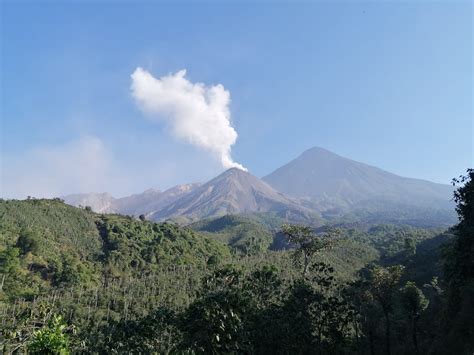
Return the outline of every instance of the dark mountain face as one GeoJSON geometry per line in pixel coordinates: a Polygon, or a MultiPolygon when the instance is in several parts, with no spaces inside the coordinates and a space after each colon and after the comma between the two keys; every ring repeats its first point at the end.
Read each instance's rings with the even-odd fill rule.
{"type": "Polygon", "coordinates": [[[436,208],[452,208],[451,198],[452,194],[452,186],[433,183],[422,180],[401,177],[377,168],[339,156],[321,148],[311,148],[292,161],[276,170],[262,179],[276,189],[290,196],[306,199],[319,208],[343,207],[350,207],[361,203],[368,204],[372,201],[386,202],[436,208]]]}
{"type": "Polygon", "coordinates": [[[267,184],[256,177],[248,173],[236,168],[232,168],[206,183],[172,203],[162,210],[151,215],[150,218],[154,220],[160,220],[180,217],[184,217],[189,220],[193,220],[229,214],[238,214],[261,213],[271,212],[281,216],[289,214],[311,215],[313,212],[299,205],[297,201],[288,197],[277,191],[267,184]]]}

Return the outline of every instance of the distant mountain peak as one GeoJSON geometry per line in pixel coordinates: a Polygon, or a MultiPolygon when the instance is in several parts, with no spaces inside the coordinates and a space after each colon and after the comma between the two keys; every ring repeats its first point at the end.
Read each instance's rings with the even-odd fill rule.
{"type": "Polygon", "coordinates": [[[448,206],[452,189],[447,185],[442,185],[416,179],[404,178],[375,167],[340,156],[320,147],[314,147],[307,150],[293,160],[261,179],[276,189],[290,196],[312,200],[316,205],[321,206],[321,202],[329,206],[353,206],[363,201],[379,200],[432,207],[433,203],[438,206],[448,206]]]}
{"type": "Polygon", "coordinates": [[[149,219],[161,220],[173,218],[184,217],[190,220],[194,220],[230,214],[243,214],[259,212],[271,212],[284,214],[288,211],[295,213],[310,213],[307,209],[298,205],[296,201],[281,194],[266,183],[258,178],[247,172],[237,168],[231,168],[177,200],[164,209],[152,215],[149,219]]]}
{"type": "Polygon", "coordinates": [[[324,148],[316,146],[306,150],[293,160],[261,179],[248,172],[235,167],[228,169],[204,184],[199,183],[178,185],[164,191],[149,189],[141,193],[116,199],[106,193],[69,195],[64,198],[67,203],[74,205],[91,206],[94,211],[105,213],[118,213],[137,216],[144,214],[151,220],[165,220],[170,219],[182,223],[229,214],[262,214],[295,222],[313,223],[319,219],[321,214],[330,218],[361,212],[362,217],[368,213],[374,216],[384,213],[388,216],[405,216],[409,208],[420,208],[423,212],[447,208],[452,210],[452,187],[420,180],[401,177],[378,168],[340,156],[324,148]]]}
{"type": "Polygon", "coordinates": [[[308,154],[321,153],[325,153],[334,154],[334,155],[336,154],[332,152],[325,148],[317,146],[314,146],[304,151],[301,155],[308,154]]]}
{"type": "Polygon", "coordinates": [[[300,155],[297,159],[301,158],[305,159],[312,158],[324,158],[349,160],[351,160],[347,158],[333,152],[327,149],[320,147],[316,146],[306,150],[302,153],[300,155]]]}

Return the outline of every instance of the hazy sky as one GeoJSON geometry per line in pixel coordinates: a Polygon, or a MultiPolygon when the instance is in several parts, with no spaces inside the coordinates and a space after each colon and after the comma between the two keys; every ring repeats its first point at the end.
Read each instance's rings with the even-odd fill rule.
{"type": "Polygon", "coordinates": [[[312,146],[321,146],[342,155],[406,176],[446,183],[473,165],[473,11],[471,1],[309,2],[305,3],[239,2],[224,5],[218,2],[147,2],[78,1],[73,4],[59,1],[7,1],[1,2],[1,195],[5,197],[56,196],[74,192],[108,191],[118,196],[152,187],[165,188],[178,183],[207,180],[233,164],[240,163],[257,176],[266,175],[312,146]]]}

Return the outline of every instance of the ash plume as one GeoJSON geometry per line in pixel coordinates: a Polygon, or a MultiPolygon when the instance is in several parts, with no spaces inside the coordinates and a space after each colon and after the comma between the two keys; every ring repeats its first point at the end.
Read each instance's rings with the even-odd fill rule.
{"type": "Polygon", "coordinates": [[[151,120],[164,121],[176,138],[207,150],[220,161],[223,167],[227,169],[234,167],[247,171],[242,165],[234,161],[231,156],[231,147],[236,141],[238,135],[231,122],[231,114],[229,109],[230,99],[230,93],[220,84],[209,86],[202,83],[192,83],[185,77],[186,69],[156,79],[150,72],[138,67],[131,76],[132,80],[131,89],[132,95],[139,107],[151,120]]]}

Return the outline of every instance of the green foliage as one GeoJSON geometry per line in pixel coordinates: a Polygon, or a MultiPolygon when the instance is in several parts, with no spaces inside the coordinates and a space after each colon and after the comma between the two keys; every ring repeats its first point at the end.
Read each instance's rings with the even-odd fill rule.
{"type": "Polygon", "coordinates": [[[270,353],[307,353],[316,347],[320,351],[337,351],[345,348],[344,339],[350,335],[350,322],[353,313],[347,301],[339,295],[339,290],[333,275],[335,269],[323,263],[316,263],[309,269],[310,279],[297,280],[286,286],[278,276],[277,269],[273,266],[266,266],[246,275],[233,267],[216,270],[209,278],[205,278],[199,298],[184,312],[181,324],[183,335],[182,349],[200,353],[227,353],[231,352],[270,353]]]}
{"type": "Polygon", "coordinates": [[[31,199],[26,201],[8,200],[0,200],[0,248],[16,244],[22,234],[31,232],[37,241],[37,251],[44,258],[55,258],[59,253],[73,250],[77,251],[82,258],[90,258],[100,249],[101,241],[95,223],[94,215],[83,210],[69,206],[59,200],[31,199]]]}
{"type": "Polygon", "coordinates": [[[173,265],[206,265],[210,258],[217,260],[230,256],[228,250],[224,245],[209,238],[196,235],[192,230],[183,228],[174,224],[164,223],[160,224],[112,215],[102,216],[97,222],[97,225],[104,243],[104,254],[103,261],[110,275],[114,277],[129,273],[140,273],[154,271],[173,265]]]}
{"type": "Polygon", "coordinates": [[[26,231],[22,231],[17,241],[16,246],[20,249],[22,254],[33,253],[33,254],[37,254],[40,248],[40,243],[38,234],[34,231],[30,230],[24,230],[26,231]]]}
{"type": "Polygon", "coordinates": [[[160,307],[141,319],[135,320],[130,320],[110,321],[100,329],[103,338],[98,343],[92,344],[87,349],[93,350],[99,353],[116,353],[139,354],[156,352],[162,354],[168,353],[171,351],[175,351],[181,335],[177,327],[177,321],[175,312],[165,307],[160,307]]]}
{"type": "Polygon", "coordinates": [[[456,209],[459,216],[459,223],[455,228],[456,237],[453,241],[450,252],[447,256],[445,271],[450,281],[450,289],[453,293],[452,300],[457,303],[455,292],[465,284],[474,280],[474,186],[474,169],[468,169],[467,175],[454,180],[453,183],[462,184],[454,193],[454,198],[457,205],[456,209]]]}
{"type": "Polygon", "coordinates": [[[369,278],[371,292],[376,300],[379,302],[384,311],[390,312],[392,308],[394,300],[394,292],[397,287],[403,272],[403,267],[399,265],[385,268],[378,266],[374,266],[371,271],[369,278]]]}
{"type": "Polygon", "coordinates": [[[425,311],[428,306],[429,302],[421,290],[417,287],[415,283],[411,282],[407,282],[405,286],[401,289],[400,295],[401,303],[408,317],[409,326],[411,326],[412,330],[412,337],[413,345],[415,353],[419,353],[418,336],[418,322],[422,312],[425,311]]]}
{"type": "Polygon", "coordinates": [[[40,354],[63,354],[65,355],[70,353],[69,348],[69,338],[66,332],[68,326],[61,316],[54,316],[46,326],[35,332],[32,340],[28,345],[29,352],[33,354],[37,353],[40,354]]]}
{"type": "Polygon", "coordinates": [[[18,271],[20,266],[20,262],[19,257],[20,253],[18,248],[9,247],[6,250],[0,251],[0,300],[4,292],[4,288],[12,289],[19,285],[17,285],[14,278],[18,271]]]}
{"type": "Polygon", "coordinates": [[[405,246],[405,252],[408,257],[413,256],[416,254],[416,241],[412,238],[407,237],[406,239],[405,237],[405,243],[404,248],[405,246]]]}
{"type": "Polygon", "coordinates": [[[19,257],[20,253],[19,249],[11,247],[0,252],[0,273],[4,275],[13,274],[17,271],[20,265],[19,257]]]}
{"type": "MultiPolygon", "coordinates": [[[[41,200],[31,199],[26,201],[6,200],[0,200],[0,251],[14,247],[20,249],[19,266],[8,282],[6,279],[3,291],[5,296],[9,298],[22,297],[33,297],[47,292],[53,284],[58,284],[59,280],[57,273],[64,261],[71,262],[78,266],[79,272],[91,269],[91,264],[97,262],[101,250],[102,242],[95,224],[94,215],[83,210],[66,205],[59,200],[41,200]]],[[[91,277],[84,275],[77,275],[77,279],[81,281],[91,280],[91,277]]]]}
{"type": "MultiPolygon", "coordinates": [[[[441,350],[445,353],[464,353],[468,348],[473,312],[474,287],[467,268],[469,251],[458,249],[469,244],[466,240],[469,223],[464,216],[457,228],[441,234],[442,230],[388,225],[354,225],[349,228],[339,228],[336,239],[332,229],[285,225],[281,234],[258,218],[230,216],[194,223],[190,229],[167,223],[156,223],[115,215],[102,215],[65,205],[59,200],[2,201],[0,205],[0,322],[0,349],[3,353],[33,351],[47,353],[244,353],[266,354],[313,353],[323,354],[356,353],[427,353],[441,350]],[[454,280],[449,280],[442,274],[439,259],[441,245],[450,240],[454,241],[448,249],[445,270],[454,280]],[[269,250],[270,243],[286,236],[288,241],[279,240],[277,250],[269,250]],[[447,341],[457,336],[458,344],[447,341]]],[[[469,207],[462,204],[462,215],[468,215],[469,207]]]]}
{"type": "Polygon", "coordinates": [[[248,304],[247,300],[239,290],[224,290],[222,291],[212,292],[197,300],[191,304],[184,314],[181,322],[183,331],[183,343],[182,345],[184,349],[191,349],[197,353],[210,354],[226,353],[245,352],[248,346],[244,330],[243,316],[248,312],[248,304]]]}
{"type": "Polygon", "coordinates": [[[378,266],[373,267],[369,275],[369,291],[381,308],[385,319],[385,332],[386,352],[390,355],[392,350],[391,347],[391,322],[392,324],[391,316],[395,301],[396,291],[402,275],[403,270],[403,266],[398,265],[385,268],[378,266]]]}
{"type": "Polygon", "coordinates": [[[296,264],[301,263],[302,265],[302,275],[305,276],[311,261],[310,259],[315,255],[331,247],[334,242],[334,237],[337,233],[333,231],[326,232],[322,235],[316,235],[310,227],[298,225],[292,225],[284,224],[281,228],[282,233],[286,236],[290,244],[295,246],[296,248],[293,254],[294,258],[296,264]]]}
{"type": "Polygon", "coordinates": [[[459,223],[454,229],[455,239],[445,248],[444,259],[444,267],[445,277],[448,283],[448,296],[446,313],[446,321],[444,330],[447,334],[446,340],[442,346],[455,349],[460,354],[468,354],[474,352],[474,326],[472,319],[474,312],[473,292],[474,288],[474,169],[468,169],[466,175],[453,180],[453,185],[460,185],[454,194],[454,199],[457,205],[456,209],[459,217],[459,223]]]}
{"type": "Polygon", "coordinates": [[[400,294],[402,305],[405,310],[410,317],[414,318],[418,318],[422,312],[426,309],[429,303],[428,299],[425,296],[422,291],[418,288],[414,282],[407,282],[401,290],[400,294]]]}
{"type": "Polygon", "coordinates": [[[70,285],[96,285],[104,274],[113,277],[139,272],[141,273],[177,265],[205,265],[210,260],[215,263],[229,256],[229,252],[225,246],[208,238],[198,236],[192,231],[169,224],[157,224],[120,216],[104,215],[97,215],[87,211],[69,206],[57,200],[2,201],[0,203],[0,213],[2,217],[0,224],[0,254],[11,255],[8,260],[17,260],[19,264],[15,272],[18,280],[23,276],[31,280],[23,286],[4,288],[8,297],[13,297],[28,293],[31,287],[47,291],[51,286],[70,285]],[[19,258],[11,256],[14,246],[20,250],[19,258]]]}
{"type": "Polygon", "coordinates": [[[267,250],[272,242],[273,236],[269,228],[251,218],[241,216],[227,215],[222,217],[201,221],[191,224],[190,228],[208,236],[228,244],[232,249],[239,253],[247,255],[253,255],[261,253],[267,250]]]}

